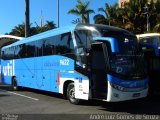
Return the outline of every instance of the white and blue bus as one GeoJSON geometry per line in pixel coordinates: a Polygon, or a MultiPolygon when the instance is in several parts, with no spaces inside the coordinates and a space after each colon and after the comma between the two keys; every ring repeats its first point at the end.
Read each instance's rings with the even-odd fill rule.
{"type": "Polygon", "coordinates": [[[159,76],[160,72],[160,33],[144,33],[146,34],[141,34],[137,35],[138,41],[140,45],[142,50],[144,53],[145,61],[147,61],[148,68],[147,71],[148,69],[149,81],[149,94],[152,95],[155,93],[160,93],[159,90],[160,92],[160,86],[159,88],[160,82],[160,74],[159,76]]]}
{"type": "Polygon", "coordinates": [[[2,48],[2,79],[3,83],[7,84],[11,84],[16,91],[18,87],[25,87],[58,93],[62,94],[68,98],[70,102],[74,104],[78,104],[80,100],[97,99],[105,101],[112,102],[122,101],[135,99],[142,98],[147,96],[148,88],[148,80],[146,71],[143,59],[143,55],[138,52],[136,40],[136,36],[123,29],[101,25],[93,25],[78,24],[66,27],[59,28],[30,37],[26,38],[22,40],[2,48]]]}

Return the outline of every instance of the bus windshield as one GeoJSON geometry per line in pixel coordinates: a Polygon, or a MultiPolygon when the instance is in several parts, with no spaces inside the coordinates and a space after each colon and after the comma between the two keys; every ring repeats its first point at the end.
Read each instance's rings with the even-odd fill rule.
{"type": "Polygon", "coordinates": [[[127,79],[140,79],[146,75],[145,67],[145,63],[143,57],[143,55],[139,52],[138,47],[137,41],[135,36],[128,32],[124,31],[117,31],[111,30],[102,29],[98,30],[100,31],[102,37],[111,37],[116,38],[117,42],[118,40],[118,44],[119,52],[117,53],[111,53],[109,57],[110,71],[113,74],[115,74],[127,79]]]}
{"type": "MultiPolygon", "coordinates": [[[[118,76],[123,77],[123,79],[141,79],[141,78],[146,76],[145,65],[144,65],[145,63],[143,57],[143,55],[139,52],[138,47],[137,40],[136,36],[124,30],[120,29],[115,29],[108,27],[107,28],[103,26],[94,26],[94,28],[88,30],[88,32],[84,32],[88,35],[85,36],[91,36],[90,38],[88,37],[83,37],[83,40],[87,41],[85,43],[87,44],[88,39],[92,40],[93,37],[111,37],[116,39],[118,43],[118,52],[114,53],[115,52],[111,52],[108,54],[109,66],[110,70],[109,70],[111,74],[114,74],[118,76]]],[[[76,32],[77,36],[78,34],[82,34],[81,30],[77,30],[76,32]]],[[[85,29],[86,31],[87,31],[87,29],[85,29]]],[[[75,39],[78,40],[78,39],[79,38],[75,39]]]]}
{"type": "Polygon", "coordinates": [[[139,54],[140,55],[136,54],[127,55],[117,54],[112,54],[110,57],[109,61],[110,63],[110,72],[114,74],[116,74],[123,77],[127,79],[138,79],[144,77],[146,74],[145,67],[144,69],[145,63],[144,59],[143,61],[143,56],[139,54]]]}
{"type": "Polygon", "coordinates": [[[140,42],[145,43],[153,44],[157,46],[159,50],[160,48],[160,35],[158,36],[150,36],[146,37],[148,36],[144,37],[141,37],[139,38],[140,42]]]}

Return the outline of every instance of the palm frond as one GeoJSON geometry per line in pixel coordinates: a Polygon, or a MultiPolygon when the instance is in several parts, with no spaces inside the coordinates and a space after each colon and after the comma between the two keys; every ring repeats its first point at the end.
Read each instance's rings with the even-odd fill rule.
{"type": "Polygon", "coordinates": [[[76,9],[72,9],[68,11],[68,14],[71,14],[80,15],[80,12],[76,9]]]}

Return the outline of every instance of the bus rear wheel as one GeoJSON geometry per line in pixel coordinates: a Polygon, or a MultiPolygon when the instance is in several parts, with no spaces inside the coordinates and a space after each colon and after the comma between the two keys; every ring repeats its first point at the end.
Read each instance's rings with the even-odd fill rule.
{"type": "Polygon", "coordinates": [[[67,88],[67,97],[70,103],[71,103],[76,105],[80,103],[80,100],[75,98],[75,90],[74,83],[70,83],[67,88]]]}
{"type": "Polygon", "coordinates": [[[13,77],[12,80],[12,90],[14,91],[18,91],[18,89],[16,77],[13,77]]]}

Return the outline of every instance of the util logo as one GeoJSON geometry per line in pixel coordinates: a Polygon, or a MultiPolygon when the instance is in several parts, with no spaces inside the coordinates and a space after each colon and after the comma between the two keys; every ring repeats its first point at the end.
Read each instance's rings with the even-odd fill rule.
{"type": "Polygon", "coordinates": [[[8,62],[6,66],[4,65],[5,66],[0,66],[0,71],[1,69],[0,73],[4,76],[14,76],[15,74],[15,61],[14,60],[10,60],[9,63],[8,62]]]}

